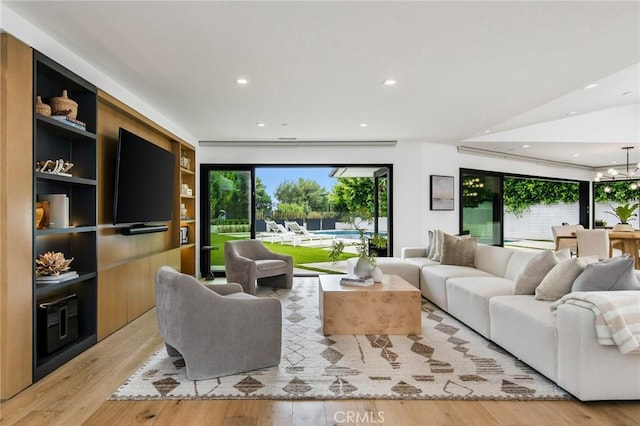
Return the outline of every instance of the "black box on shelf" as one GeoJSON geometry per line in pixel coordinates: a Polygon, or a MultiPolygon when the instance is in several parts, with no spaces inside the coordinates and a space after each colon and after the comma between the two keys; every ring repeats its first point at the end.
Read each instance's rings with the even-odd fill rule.
{"type": "Polygon", "coordinates": [[[70,295],[44,300],[38,304],[38,326],[39,344],[42,355],[47,355],[77,340],[78,336],[78,301],[76,293],[70,295]]]}

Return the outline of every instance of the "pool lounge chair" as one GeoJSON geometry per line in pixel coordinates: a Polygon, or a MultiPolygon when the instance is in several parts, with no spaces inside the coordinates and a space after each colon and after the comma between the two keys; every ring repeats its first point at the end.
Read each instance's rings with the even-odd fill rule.
{"type": "Polygon", "coordinates": [[[261,232],[257,234],[257,238],[263,240],[267,240],[271,243],[280,242],[281,244],[287,241],[291,241],[297,235],[291,231],[287,231],[283,225],[271,220],[265,220],[266,228],[266,232],[261,232]]]}
{"type": "Polygon", "coordinates": [[[322,243],[324,239],[331,241],[335,239],[335,235],[321,234],[315,234],[310,232],[303,226],[294,221],[285,221],[285,228],[292,232],[295,236],[293,240],[293,245],[302,244],[304,240],[308,240],[312,242],[318,240],[322,243]]]}

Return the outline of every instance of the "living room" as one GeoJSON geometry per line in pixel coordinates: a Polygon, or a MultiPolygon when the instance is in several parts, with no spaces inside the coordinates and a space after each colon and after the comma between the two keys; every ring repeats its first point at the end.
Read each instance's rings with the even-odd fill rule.
{"type": "MultiPolygon", "coordinates": [[[[533,87],[523,88],[521,95],[513,90],[516,82],[505,82],[505,87],[495,90],[501,93],[487,102],[493,105],[481,114],[468,112],[459,116],[453,105],[465,105],[464,110],[484,110],[482,102],[487,91],[479,93],[468,91],[476,85],[485,84],[478,75],[478,83],[471,78],[461,89],[445,84],[430,88],[435,98],[444,99],[443,91],[456,100],[441,112],[436,107],[422,103],[430,94],[415,87],[402,89],[410,84],[406,79],[415,79],[429,69],[417,69],[414,74],[405,72],[406,77],[376,75],[375,78],[398,77],[397,87],[383,87],[386,90],[377,100],[394,107],[373,119],[356,114],[354,130],[330,134],[331,124],[316,123],[314,131],[307,134],[299,123],[306,119],[303,114],[293,117],[293,111],[289,110],[290,116],[275,114],[267,121],[268,136],[260,136],[255,122],[265,120],[263,117],[242,117],[243,108],[248,108],[249,91],[260,84],[258,74],[247,71],[248,87],[237,87],[234,80],[238,76],[231,70],[223,77],[229,80],[231,87],[219,89],[221,99],[216,99],[216,93],[211,95],[212,111],[198,111],[191,114],[204,124],[192,126],[190,119],[182,120],[172,112],[183,107],[186,101],[167,86],[166,91],[174,100],[162,97],[164,88],[146,88],[146,92],[130,90],[131,84],[110,71],[107,62],[113,58],[76,51],[76,46],[54,31],[46,29],[37,19],[44,19],[36,14],[30,15],[39,5],[26,6],[21,12],[19,6],[3,3],[1,29],[94,84],[107,93],[177,138],[194,147],[197,164],[276,164],[276,165],[336,164],[393,164],[394,256],[399,256],[401,248],[427,244],[427,229],[439,228],[453,234],[460,232],[460,200],[456,195],[452,211],[437,211],[429,208],[429,175],[445,175],[460,179],[460,169],[495,171],[537,177],[561,178],[576,181],[592,181],[595,167],[585,167],[568,153],[573,142],[538,133],[537,122],[516,129],[531,133],[525,138],[508,132],[516,126],[506,126],[501,137],[498,124],[568,93],[568,87],[578,91],[588,83],[600,81],[615,72],[639,62],[637,38],[629,37],[629,34],[638,34],[637,2],[608,3],[609,6],[601,6],[621,29],[620,33],[589,37],[588,40],[604,39],[603,45],[594,47],[596,53],[581,45],[575,64],[563,64],[567,70],[556,70],[564,84],[546,83],[555,70],[530,70],[521,80],[524,80],[544,71],[545,84],[532,84],[533,87]],[[394,117],[400,108],[393,92],[389,93],[388,89],[414,90],[421,94],[412,100],[411,109],[419,111],[404,119],[398,118],[396,127],[379,130],[387,114],[394,117]],[[447,134],[428,133],[418,139],[401,136],[409,133],[403,127],[412,127],[417,122],[446,121],[447,134]],[[546,158],[526,159],[525,152],[515,148],[524,144],[537,142],[547,148],[546,158]],[[464,146],[494,146],[499,154],[480,155],[458,148],[464,146]],[[232,134],[223,121],[248,123],[253,128],[232,134]],[[596,68],[571,82],[571,76],[577,68],[596,68]],[[240,105],[235,117],[229,116],[234,97],[240,105]],[[219,133],[207,133],[205,123],[210,120],[219,133]],[[610,52],[624,43],[623,52],[617,56],[610,52]],[[220,104],[228,103],[229,111],[220,112],[220,104]],[[297,141],[279,140],[279,137],[298,137],[297,141]],[[366,127],[358,125],[363,120],[369,121],[366,127]],[[607,59],[593,60],[601,54],[607,59]],[[497,130],[484,133],[489,127],[497,130]],[[499,140],[506,139],[501,147],[499,140]]],[[[585,404],[574,401],[548,402],[547,405],[542,401],[510,402],[483,401],[466,404],[464,402],[436,401],[383,402],[378,400],[342,401],[333,404],[321,401],[274,404],[273,401],[257,401],[249,406],[246,400],[235,405],[227,401],[207,401],[212,405],[201,405],[203,413],[220,410],[227,411],[227,419],[259,419],[257,422],[270,422],[259,416],[262,409],[274,414],[272,419],[284,419],[291,424],[303,424],[325,410],[333,414],[321,414],[328,422],[339,422],[334,414],[340,411],[365,412],[384,411],[386,424],[411,424],[403,412],[405,406],[418,417],[434,410],[440,423],[471,422],[468,416],[479,416],[478,422],[521,423],[534,422],[521,419],[521,412],[538,414],[540,410],[547,420],[557,420],[551,412],[563,410],[563,422],[569,424],[588,415],[594,423],[612,421],[607,418],[612,412],[619,423],[637,421],[640,416],[638,404],[608,403],[585,404]],[[457,411],[467,412],[461,418],[457,411]]],[[[121,380],[109,379],[110,366],[118,364],[118,377],[126,377],[142,364],[159,344],[158,336],[147,337],[137,328],[155,329],[155,317],[147,312],[139,317],[141,322],[133,322],[116,332],[113,325],[108,333],[111,340],[101,341],[100,352],[95,356],[101,360],[97,372],[75,358],[27,389],[27,393],[38,386],[48,386],[41,391],[48,394],[38,406],[33,407],[31,416],[41,416],[40,424],[47,422],[46,416],[52,416],[53,422],[63,423],[64,420],[89,419],[92,414],[74,417],[70,415],[47,414],[46,403],[56,404],[56,399],[49,387],[73,375],[73,386],[83,390],[79,394],[87,393],[94,375],[102,382],[100,393],[105,395],[91,397],[94,413],[102,404],[96,401],[103,400],[120,385],[121,380]],[[104,349],[109,341],[116,348],[136,355],[129,358],[116,352],[116,349],[104,349]],[[83,373],[78,373],[70,368],[79,368],[83,373]]],[[[595,158],[607,156],[620,161],[620,148],[624,144],[638,145],[637,116],[631,115],[631,125],[628,128],[616,120],[617,129],[592,139],[585,138],[586,145],[574,144],[584,159],[591,148],[609,144],[606,154],[599,150],[595,158]],[[615,132],[624,128],[636,137],[632,140],[615,132]]],[[[140,405],[111,401],[101,410],[130,411],[127,415],[158,415],[163,410],[167,419],[178,419],[185,414],[178,404],[165,401],[140,405]]],[[[11,275],[3,275],[2,304],[3,333],[11,326],[13,316],[7,312],[5,305],[13,300],[15,288],[5,282],[11,275]]],[[[7,360],[10,348],[16,348],[2,339],[3,380],[12,381],[12,378],[7,379],[12,364],[7,360]]],[[[545,47],[556,43],[563,46],[552,53],[558,58],[569,55],[571,40],[545,40],[545,47]]],[[[128,43],[129,35],[117,31],[117,25],[110,29],[117,43],[128,43]]],[[[90,3],[77,5],[79,13],[95,14],[90,3]]],[[[471,11],[464,15],[463,3],[458,5],[464,16],[463,23],[473,22],[476,19],[471,11]]],[[[590,11],[584,15],[606,28],[609,26],[593,17],[595,13],[590,11]]],[[[468,56],[470,63],[482,64],[482,57],[468,56]]],[[[195,266],[198,262],[200,252],[194,247],[194,259],[189,259],[195,266]]],[[[9,246],[7,234],[3,233],[3,253],[9,246]]],[[[336,107],[342,102],[336,98],[333,99],[336,108],[344,116],[348,112],[336,107]]],[[[585,38],[589,33],[586,24],[579,27],[585,38]]],[[[520,21],[517,19],[507,26],[514,31],[520,21]]],[[[518,61],[518,55],[495,67],[518,61]]],[[[305,93],[303,101],[294,105],[299,106],[312,99],[305,93]]],[[[66,20],[71,27],[81,25],[70,18],[66,20]]],[[[544,38],[544,29],[530,32],[544,38]]],[[[191,87],[194,94],[205,89],[201,86],[191,87]]],[[[95,423],[100,423],[100,412],[90,420],[95,423]]],[[[4,187],[9,184],[3,175],[3,199],[6,199],[4,187]]],[[[584,114],[595,124],[597,115],[584,114]]],[[[553,15],[543,9],[536,9],[541,15],[553,15]]],[[[308,112],[307,115],[323,117],[322,113],[308,112]]],[[[70,399],[71,390],[67,388],[64,399],[70,399]]],[[[24,416],[10,417],[10,424],[24,416]]],[[[31,259],[31,249],[26,250],[25,257],[31,259]]],[[[95,37],[88,30],[83,37],[95,37]]],[[[3,115],[10,100],[3,103],[3,115]]],[[[64,411],[72,408],[61,402],[64,411]]],[[[561,117],[565,121],[581,117],[561,117]]],[[[436,26],[437,30],[454,23],[436,26]]],[[[604,166],[606,162],[601,160],[595,164],[604,166]]],[[[637,112],[637,102],[630,106],[637,112]]],[[[3,228],[8,226],[8,221],[3,219],[3,228]]],[[[102,411],[106,419],[114,420],[102,411]]],[[[122,417],[129,422],[134,417],[122,417]]],[[[97,224],[108,230],[101,221],[97,224]]],[[[104,256],[106,252],[101,250],[98,254],[104,256]]],[[[196,198],[202,197],[196,190],[196,198]]]]}

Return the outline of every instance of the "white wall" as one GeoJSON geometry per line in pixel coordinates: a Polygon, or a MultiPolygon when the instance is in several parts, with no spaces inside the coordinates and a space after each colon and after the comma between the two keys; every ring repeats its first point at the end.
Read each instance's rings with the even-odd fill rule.
{"type": "Polygon", "coordinates": [[[126,104],[153,121],[191,144],[196,145],[197,139],[188,131],[174,122],[141,99],[134,95],[132,91],[124,87],[100,70],[83,59],[20,16],[11,10],[7,5],[0,1],[0,29],[4,32],[8,33],[57,62],[114,97],[126,104]]]}
{"type": "Polygon", "coordinates": [[[579,169],[551,167],[542,164],[458,153],[456,146],[416,142],[399,142],[395,147],[329,146],[294,147],[272,146],[265,147],[253,146],[200,146],[198,150],[198,162],[214,164],[320,164],[324,165],[341,164],[393,164],[394,242],[394,255],[399,256],[401,247],[414,246],[421,246],[425,244],[428,229],[439,228],[451,233],[457,233],[459,228],[458,181],[460,168],[496,171],[538,176],[587,180],[591,179],[591,172],[579,169]],[[455,176],[455,211],[429,211],[429,178],[431,174],[455,176]]]}

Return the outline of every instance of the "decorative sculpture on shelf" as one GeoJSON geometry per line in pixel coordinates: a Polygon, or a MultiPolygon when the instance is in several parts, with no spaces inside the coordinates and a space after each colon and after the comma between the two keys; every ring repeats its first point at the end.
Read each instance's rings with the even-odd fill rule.
{"type": "Polygon", "coordinates": [[[39,255],[35,262],[36,262],[36,276],[56,276],[63,272],[68,271],[70,263],[75,259],[73,258],[69,259],[65,259],[63,253],[59,252],[47,251],[46,253],[39,255]]]}
{"type": "Polygon", "coordinates": [[[62,159],[54,160],[48,159],[50,160],[42,160],[36,162],[36,172],[55,174],[66,176],[72,176],[68,172],[75,164],[70,162],[62,159]]]}

